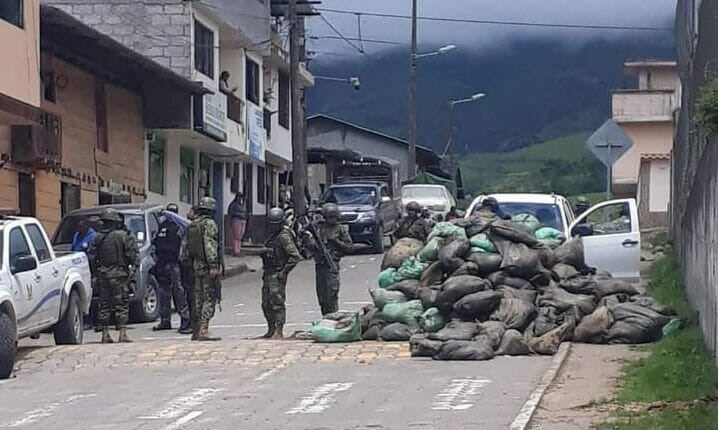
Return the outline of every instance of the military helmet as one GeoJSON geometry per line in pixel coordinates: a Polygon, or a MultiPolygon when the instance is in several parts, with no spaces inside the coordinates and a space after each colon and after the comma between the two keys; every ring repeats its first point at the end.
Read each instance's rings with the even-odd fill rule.
{"type": "Polygon", "coordinates": [[[278,224],[282,223],[285,219],[285,214],[284,210],[278,207],[273,207],[275,208],[270,209],[267,216],[267,221],[271,224],[278,224]]]}
{"type": "Polygon", "coordinates": [[[331,217],[338,218],[340,214],[339,209],[337,204],[333,203],[327,203],[323,205],[322,210],[322,215],[326,218],[331,217]]]}
{"type": "Polygon", "coordinates": [[[120,215],[116,210],[111,208],[108,208],[103,210],[100,216],[101,221],[121,222],[122,220],[120,215]]]}
{"type": "Polygon", "coordinates": [[[412,211],[419,212],[422,210],[422,207],[418,202],[414,201],[410,201],[406,206],[407,213],[408,211],[412,211]]]}
{"type": "Polygon", "coordinates": [[[173,213],[178,214],[179,210],[179,208],[177,204],[173,203],[169,203],[166,207],[166,211],[172,212],[173,213]]]}
{"type": "Polygon", "coordinates": [[[215,199],[211,197],[207,196],[202,198],[197,206],[198,209],[202,209],[211,211],[215,211],[216,209],[217,204],[215,199]]]}
{"type": "Polygon", "coordinates": [[[587,197],[583,196],[579,196],[581,197],[578,197],[577,202],[578,205],[586,205],[586,206],[590,205],[590,203],[587,197]]]}

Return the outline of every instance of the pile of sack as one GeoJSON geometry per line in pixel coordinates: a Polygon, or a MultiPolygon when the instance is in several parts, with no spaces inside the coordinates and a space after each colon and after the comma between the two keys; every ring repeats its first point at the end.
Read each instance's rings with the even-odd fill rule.
{"type": "Polygon", "coordinates": [[[374,305],[367,306],[357,313],[336,313],[315,324],[313,331],[317,342],[361,340],[410,341],[412,356],[423,356],[441,360],[485,360],[497,355],[555,354],[561,342],[569,340],[590,343],[643,343],[658,340],[674,312],[639,292],[632,284],[614,279],[609,274],[586,266],[581,238],[567,240],[560,231],[541,225],[533,215],[519,215],[510,220],[475,218],[437,224],[425,243],[412,239],[401,239],[385,254],[377,288],[370,291],[374,305]],[[336,340],[336,326],[354,335],[336,340]]]}

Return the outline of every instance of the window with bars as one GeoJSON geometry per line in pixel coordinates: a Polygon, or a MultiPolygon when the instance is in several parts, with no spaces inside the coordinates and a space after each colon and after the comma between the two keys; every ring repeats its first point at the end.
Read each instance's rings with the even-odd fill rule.
{"type": "Polygon", "coordinates": [[[215,48],[214,39],[214,32],[195,19],[194,26],[194,57],[195,69],[201,73],[211,78],[214,78],[214,52],[215,48]]]}
{"type": "Polygon", "coordinates": [[[279,95],[278,102],[279,106],[278,119],[279,125],[289,130],[290,116],[290,80],[288,74],[281,72],[279,74],[279,95]]]}

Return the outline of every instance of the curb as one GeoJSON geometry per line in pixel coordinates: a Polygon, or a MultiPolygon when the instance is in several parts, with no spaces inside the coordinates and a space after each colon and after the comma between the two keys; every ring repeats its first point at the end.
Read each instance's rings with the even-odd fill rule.
{"type": "Polygon", "coordinates": [[[248,271],[249,269],[247,263],[239,263],[233,266],[225,268],[225,273],[222,279],[227,279],[239,275],[248,271]]]}
{"type": "Polygon", "coordinates": [[[560,345],[558,352],[554,356],[550,366],[543,375],[540,383],[533,391],[524,405],[509,427],[510,430],[527,430],[537,408],[547,389],[555,380],[567,357],[571,347],[571,343],[565,342],[560,345]]]}

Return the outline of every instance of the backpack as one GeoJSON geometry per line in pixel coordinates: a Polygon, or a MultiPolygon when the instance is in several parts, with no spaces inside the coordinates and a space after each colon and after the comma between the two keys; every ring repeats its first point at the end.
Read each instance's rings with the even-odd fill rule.
{"type": "Polygon", "coordinates": [[[204,239],[204,233],[203,228],[200,222],[196,221],[190,224],[186,233],[186,246],[189,257],[193,260],[205,261],[204,239]]]}

